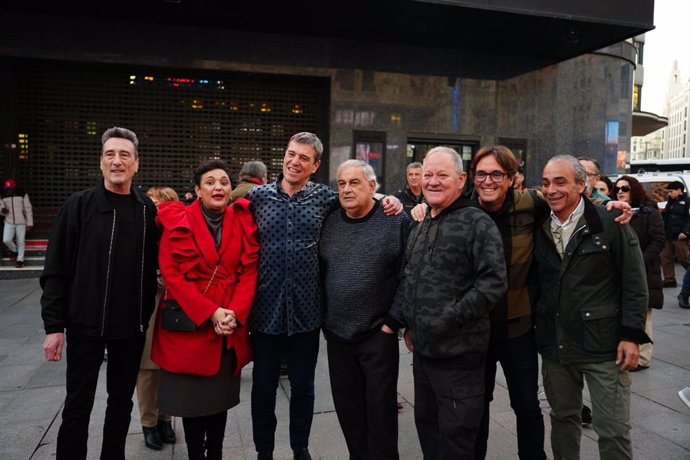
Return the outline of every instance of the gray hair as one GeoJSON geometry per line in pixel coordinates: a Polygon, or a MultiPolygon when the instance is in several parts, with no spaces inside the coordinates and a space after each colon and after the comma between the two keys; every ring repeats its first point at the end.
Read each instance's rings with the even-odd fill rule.
{"type": "Polygon", "coordinates": [[[449,147],[443,146],[439,146],[431,149],[426,153],[424,160],[425,161],[433,155],[440,153],[445,153],[450,155],[452,160],[455,164],[457,173],[463,173],[463,164],[462,159],[456,150],[449,147]]]}
{"type": "Polygon", "coordinates": [[[259,161],[249,161],[244,163],[240,171],[239,176],[240,180],[248,179],[250,178],[263,179],[267,178],[267,166],[263,162],[259,161]]]}
{"type": "Polygon", "coordinates": [[[581,156],[576,158],[579,161],[588,161],[592,163],[595,167],[597,175],[601,175],[601,169],[599,164],[597,160],[591,157],[581,156]]]}
{"type": "Polygon", "coordinates": [[[347,160],[340,165],[337,170],[336,177],[340,174],[341,170],[347,167],[357,166],[361,168],[365,177],[366,181],[374,181],[378,185],[377,178],[374,170],[372,166],[364,161],[356,159],[347,160]]]}
{"type": "Polygon", "coordinates": [[[109,139],[114,138],[119,138],[128,140],[132,142],[134,146],[134,154],[135,158],[138,158],[138,146],[139,144],[137,136],[134,132],[128,129],[120,127],[113,127],[106,130],[102,135],[101,142],[103,146],[109,139]]]}
{"type": "Polygon", "coordinates": [[[406,171],[408,171],[411,169],[422,169],[423,167],[422,163],[418,162],[413,162],[409,164],[408,164],[406,168],[406,171]]]}
{"type": "Polygon", "coordinates": [[[319,162],[321,158],[323,151],[323,145],[321,141],[314,133],[308,132],[300,132],[295,134],[290,138],[289,143],[295,142],[300,144],[304,144],[312,146],[314,148],[316,153],[315,158],[315,162],[319,162]]]}
{"type": "Polygon", "coordinates": [[[587,182],[587,175],[586,170],[576,157],[569,155],[557,155],[548,160],[547,164],[552,162],[559,161],[564,161],[569,163],[574,170],[577,181],[583,182],[587,182]]]}

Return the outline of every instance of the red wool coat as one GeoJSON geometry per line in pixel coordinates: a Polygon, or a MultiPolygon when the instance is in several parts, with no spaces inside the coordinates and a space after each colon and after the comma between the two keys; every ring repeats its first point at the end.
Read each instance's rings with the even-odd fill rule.
{"type": "Polygon", "coordinates": [[[167,298],[176,300],[199,329],[191,332],[167,331],[161,327],[161,314],[164,306],[164,295],[159,306],[155,324],[151,356],[152,360],[162,368],[170,372],[212,376],[219,371],[222,337],[215,333],[210,318],[219,306],[235,311],[240,326],[232,334],[227,336],[227,348],[234,348],[239,363],[234,374],[239,374],[243,366],[251,361],[247,322],[255,291],[259,250],[256,225],[248,208],[250,202],[241,198],[226,210],[222,226],[221,244],[218,250],[204,218],[198,200],[186,207],[182,201],[161,203],[158,211],[157,222],[162,229],[159,251],[159,267],[167,289],[167,298]],[[209,282],[217,264],[220,264],[210,286],[209,282]],[[206,296],[202,294],[208,285],[206,296]]]}

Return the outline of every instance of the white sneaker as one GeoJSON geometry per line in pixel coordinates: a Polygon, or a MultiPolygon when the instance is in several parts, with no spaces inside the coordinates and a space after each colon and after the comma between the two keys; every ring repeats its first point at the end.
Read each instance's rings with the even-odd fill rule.
{"type": "Polygon", "coordinates": [[[683,402],[690,408],[690,387],[686,387],[680,391],[679,390],[678,395],[683,402]]]}

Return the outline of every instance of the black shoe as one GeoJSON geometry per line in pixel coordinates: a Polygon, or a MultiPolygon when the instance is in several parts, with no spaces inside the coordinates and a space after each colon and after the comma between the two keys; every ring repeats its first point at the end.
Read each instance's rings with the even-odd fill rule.
{"type": "Polygon", "coordinates": [[[15,266],[16,268],[20,268],[24,267],[24,261],[17,261],[15,262],[15,266]]]}
{"type": "Polygon", "coordinates": [[[629,372],[636,372],[648,369],[649,367],[650,366],[646,366],[638,365],[637,367],[629,369],[629,372]]]}
{"type": "Polygon", "coordinates": [[[679,303],[679,307],[685,309],[690,309],[690,291],[686,291],[686,290],[682,288],[677,298],[679,303]]]}
{"type": "Polygon", "coordinates": [[[677,283],[675,279],[665,279],[667,280],[663,280],[662,285],[664,287],[677,287],[677,283]]]}
{"type": "Polygon", "coordinates": [[[148,448],[155,450],[162,450],[162,443],[159,432],[157,427],[142,427],[145,444],[148,448]]]}
{"type": "Polygon", "coordinates": [[[159,421],[157,426],[160,437],[162,442],[168,444],[174,444],[176,441],[176,435],[172,426],[171,421],[159,421]]]}
{"type": "Polygon", "coordinates": [[[592,414],[591,410],[588,406],[584,405],[582,407],[581,416],[582,424],[583,426],[590,425],[592,422],[592,414]]]}
{"type": "Polygon", "coordinates": [[[293,459],[296,460],[312,460],[308,448],[301,448],[297,449],[293,449],[293,455],[294,453],[293,459]]]}
{"type": "Polygon", "coordinates": [[[259,452],[257,458],[257,460],[273,460],[273,457],[272,452],[259,452]]]}

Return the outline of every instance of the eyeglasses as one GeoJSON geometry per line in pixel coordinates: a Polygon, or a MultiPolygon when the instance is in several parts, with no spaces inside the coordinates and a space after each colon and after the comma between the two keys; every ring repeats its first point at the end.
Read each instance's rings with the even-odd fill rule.
{"type": "Polygon", "coordinates": [[[629,186],[623,185],[625,186],[619,186],[621,187],[615,186],[613,189],[614,193],[618,193],[620,191],[626,193],[630,192],[631,188],[629,186]]]}
{"type": "Polygon", "coordinates": [[[474,175],[475,180],[479,182],[483,182],[490,176],[494,183],[499,183],[503,181],[507,174],[499,171],[493,171],[489,173],[482,171],[477,171],[474,175]]]}
{"type": "Polygon", "coordinates": [[[594,177],[599,176],[599,174],[595,173],[586,172],[586,175],[589,177],[594,177]]]}

